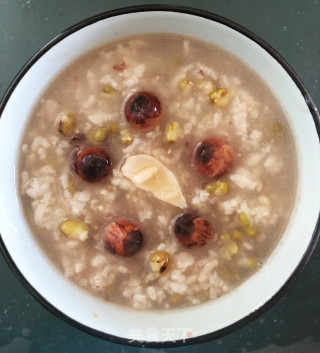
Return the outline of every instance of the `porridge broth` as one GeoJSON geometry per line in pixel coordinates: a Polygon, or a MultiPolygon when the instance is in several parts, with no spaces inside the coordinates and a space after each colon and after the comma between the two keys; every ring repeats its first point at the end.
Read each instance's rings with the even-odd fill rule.
{"type": "Polygon", "coordinates": [[[286,120],[273,95],[258,76],[237,59],[218,48],[209,46],[199,41],[174,35],[159,34],[130,38],[112,43],[89,54],[73,64],[54,81],[36,106],[21,145],[20,184],[23,207],[33,232],[51,259],[65,276],[92,293],[107,300],[138,309],[167,308],[192,305],[216,298],[238,286],[262,266],[282,235],[289,218],[295,195],[295,150],[292,136],[286,120]],[[143,131],[129,124],[125,115],[129,100],[136,92],[150,92],[158,98],[161,108],[159,121],[148,131],[143,131]],[[75,162],[85,148],[96,148],[106,151],[109,159],[108,172],[105,178],[92,182],[83,179],[75,162]],[[222,141],[232,148],[232,159],[224,162],[225,170],[219,175],[204,175],[195,165],[207,162],[208,143],[196,153],[196,145],[207,139],[222,141]],[[113,241],[120,235],[107,225],[127,219],[132,228],[122,225],[121,229],[130,233],[135,225],[133,244],[114,246],[113,241]],[[139,163],[146,163],[144,173],[137,176],[127,162],[134,156],[140,156],[139,163]],[[200,235],[187,244],[185,240],[191,221],[193,233],[200,235]],[[175,185],[174,193],[168,196],[166,186],[175,185]],[[126,251],[137,251],[131,256],[121,256],[126,251]],[[107,245],[105,235],[109,228],[110,237],[107,245]],[[137,237],[142,234],[143,246],[137,237]],[[176,224],[184,220],[183,227],[176,224]],[[206,244],[198,246],[203,239],[206,244]],[[180,238],[174,234],[180,231],[180,238]]]}

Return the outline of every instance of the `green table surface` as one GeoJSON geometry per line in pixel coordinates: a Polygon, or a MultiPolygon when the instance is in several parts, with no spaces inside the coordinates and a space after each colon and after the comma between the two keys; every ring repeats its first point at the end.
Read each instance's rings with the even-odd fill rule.
{"type": "MultiPolygon", "coordinates": [[[[31,352],[38,353],[90,352],[152,352],[214,352],[243,353],[247,352],[282,353],[320,353],[320,244],[318,244],[310,260],[295,283],[273,307],[256,319],[243,327],[218,339],[204,343],[190,346],[170,349],[145,349],[119,345],[96,338],[69,325],[49,312],[29,294],[9,268],[0,253],[0,353],[22,353],[31,352]]],[[[293,68],[304,82],[316,105],[320,107],[320,0],[197,0],[158,1],[158,4],[169,4],[189,6],[216,13],[236,22],[257,34],[279,52],[293,68]]],[[[93,15],[120,7],[142,4],[152,4],[152,1],[74,0],[0,0],[0,98],[4,94],[10,83],[27,60],[42,46],[61,31],[78,22],[93,15]]]]}

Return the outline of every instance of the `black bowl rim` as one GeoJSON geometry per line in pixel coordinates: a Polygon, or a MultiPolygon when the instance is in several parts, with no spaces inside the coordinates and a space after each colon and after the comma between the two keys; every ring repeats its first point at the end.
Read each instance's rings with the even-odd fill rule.
{"type": "MultiPolygon", "coordinates": [[[[196,16],[220,23],[244,35],[256,43],[264,49],[279,63],[292,79],[302,94],[313,118],[319,139],[320,139],[320,117],[317,108],[302,81],[295,72],[280,54],[276,51],[266,42],[257,35],[238,24],[230,20],[219,15],[202,10],[184,6],[166,5],[153,4],[155,5],[140,5],[121,8],[101,13],[79,22],[62,32],[36,52],[23,67],[12,82],[3,97],[0,103],[0,118],[6,105],[17,85],[26,73],[48,50],[71,34],[87,26],[104,19],[121,15],[140,12],[153,12],[157,11],[182,13],[196,16]]],[[[317,221],[310,243],[298,265],[291,275],[277,293],[262,306],[238,321],[226,327],[211,333],[196,337],[173,341],[156,342],[144,341],[139,341],[112,335],[91,328],[71,318],[52,305],[34,289],[17,267],[7,249],[1,235],[0,236],[0,248],[6,261],[11,269],[26,288],[41,304],[58,317],[75,327],[85,332],[102,339],[115,343],[138,347],[159,348],[170,348],[202,343],[222,336],[232,332],[250,322],[262,314],[277,302],[291,286],[304,268],[316,246],[320,232],[320,211],[317,221]]]]}

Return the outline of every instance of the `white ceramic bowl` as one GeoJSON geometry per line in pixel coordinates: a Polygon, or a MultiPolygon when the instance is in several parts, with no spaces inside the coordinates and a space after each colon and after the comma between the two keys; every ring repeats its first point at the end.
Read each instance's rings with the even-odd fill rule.
{"type": "Polygon", "coordinates": [[[83,22],[62,33],[38,52],[25,66],[12,84],[1,103],[0,140],[0,208],[1,246],[6,259],[28,288],[44,305],[69,322],[86,331],[116,342],[155,346],[171,346],[203,341],[231,331],[266,309],[299,272],[309,257],[315,245],[318,235],[317,223],[320,207],[320,174],[319,121],[319,115],[304,87],[293,71],[280,56],[258,37],[226,19],[200,11],[183,8],[151,6],[124,9],[103,14],[83,22]],[[16,172],[21,138],[36,101],[58,74],[74,61],[88,52],[106,43],[129,35],[153,32],[176,33],[195,37],[221,47],[237,56],[259,74],[273,92],[277,92],[277,98],[286,115],[293,133],[297,150],[298,175],[297,184],[297,200],[288,225],[279,244],[259,271],[238,288],[218,299],[199,306],[179,310],[163,311],[139,311],[117,306],[91,296],[64,278],[47,258],[29,229],[23,215],[17,187],[19,176],[16,172]]]}

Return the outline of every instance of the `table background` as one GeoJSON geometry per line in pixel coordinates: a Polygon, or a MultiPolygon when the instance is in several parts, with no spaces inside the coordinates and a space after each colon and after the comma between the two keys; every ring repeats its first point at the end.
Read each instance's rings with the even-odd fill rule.
{"type": "MultiPolygon", "coordinates": [[[[249,352],[260,353],[320,353],[320,244],[318,244],[313,256],[296,282],[284,296],[272,308],[255,320],[240,329],[219,339],[202,344],[173,349],[143,349],[118,345],[95,338],[70,326],[43,308],[26,290],[11,271],[0,253],[0,353],[17,353],[114,352],[129,353],[142,352],[179,352],[194,353],[198,352],[243,353],[249,352]]],[[[156,2],[160,4],[185,5],[209,11],[227,17],[259,35],[279,52],[293,68],[305,84],[316,104],[320,106],[319,84],[320,74],[320,0],[216,0],[178,1],[169,0],[156,2]]],[[[0,0],[0,98],[23,65],[38,49],[58,33],[77,22],[95,14],[121,7],[140,4],[150,4],[154,1],[62,0],[0,0]]]]}

